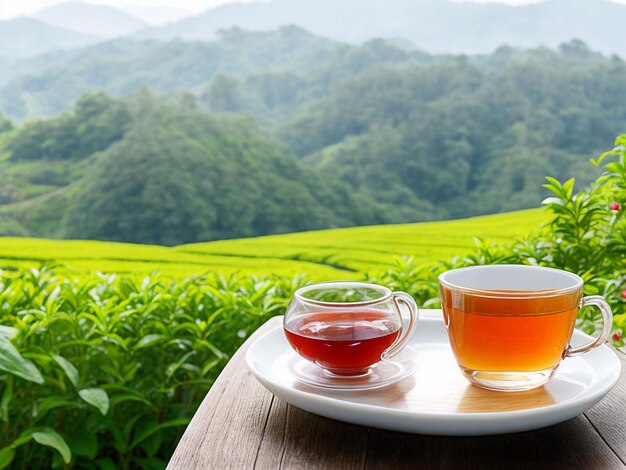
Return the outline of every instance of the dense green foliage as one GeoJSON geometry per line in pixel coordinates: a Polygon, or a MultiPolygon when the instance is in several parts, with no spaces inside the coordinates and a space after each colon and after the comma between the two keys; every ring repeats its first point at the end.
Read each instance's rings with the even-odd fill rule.
{"type": "Polygon", "coordinates": [[[602,148],[604,143],[624,129],[626,124],[626,104],[615,97],[626,93],[626,64],[620,60],[605,60],[590,52],[581,43],[570,43],[557,52],[539,50],[520,53],[504,48],[483,59],[454,58],[427,66],[421,64],[399,68],[375,67],[342,84],[330,94],[315,101],[294,120],[278,131],[310,165],[340,176],[354,187],[391,201],[405,200],[409,197],[443,206],[447,216],[458,216],[535,206],[542,198],[541,182],[545,175],[576,176],[588,183],[593,175],[584,165],[585,159],[602,148]]]}
{"type": "Polygon", "coordinates": [[[130,115],[124,103],[116,101],[101,93],[84,95],[76,104],[74,112],[63,115],[55,119],[34,121],[24,125],[7,147],[8,151],[12,152],[11,160],[57,160],[85,158],[95,152],[105,149],[113,143],[123,138],[125,132],[130,122],[130,115]]]}
{"type": "Polygon", "coordinates": [[[3,350],[0,359],[0,469],[9,466],[35,468],[62,467],[62,462],[93,469],[163,468],[185,426],[220,370],[245,338],[271,316],[283,311],[294,287],[300,280],[209,276],[193,277],[177,284],[158,276],[139,279],[112,275],[75,280],[72,274],[61,270],[31,270],[16,273],[0,272],[0,344],[3,350]]]}

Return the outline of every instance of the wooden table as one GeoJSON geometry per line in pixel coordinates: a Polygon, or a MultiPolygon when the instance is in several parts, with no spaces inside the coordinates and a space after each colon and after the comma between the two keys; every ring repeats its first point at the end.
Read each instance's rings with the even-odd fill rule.
{"type": "MultiPolygon", "coordinates": [[[[283,317],[275,317],[265,324],[240,348],[223,371],[207,395],[183,436],[169,464],[167,469],[274,469],[323,468],[327,469],[404,468],[438,468],[461,469],[465,468],[508,469],[524,468],[595,469],[626,469],[626,376],[624,372],[615,388],[599,403],[584,414],[564,423],[539,430],[507,435],[483,437],[434,437],[387,431],[344,423],[317,416],[289,405],[266,390],[257,381],[245,364],[245,351],[257,336],[281,323],[283,317]]],[[[623,366],[626,371],[626,357],[620,353],[623,366]]]]}

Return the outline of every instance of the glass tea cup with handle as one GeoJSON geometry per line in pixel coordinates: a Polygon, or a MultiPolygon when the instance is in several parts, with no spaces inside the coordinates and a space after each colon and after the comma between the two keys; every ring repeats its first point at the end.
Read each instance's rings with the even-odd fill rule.
{"type": "Polygon", "coordinates": [[[484,388],[502,391],[521,391],[536,388],[546,383],[555,373],[563,359],[590,351],[603,344],[610,334],[612,323],[612,312],[605,299],[600,296],[583,297],[583,280],[575,274],[558,269],[521,265],[484,265],[457,269],[445,272],[438,277],[443,312],[451,347],[461,371],[470,382],[484,388]],[[589,343],[575,348],[570,343],[579,309],[585,306],[596,306],[603,316],[603,327],[599,336],[589,343]]]}
{"type": "Polygon", "coordinates": [[[379,361],[391,359],[404,348],[416,325],[418,317],[418,308],[413,298],[404,292],[393,292],[386,287],[369,283],[341,281],[310,285],[297,290],[285,314],[283,327],[288,342],[299,355],[323,369],[323,373],[330,377],[364,377],[379,361]],[[404,329],[401,305],[406,305],[409,314],[408,325],[404,329]]]}

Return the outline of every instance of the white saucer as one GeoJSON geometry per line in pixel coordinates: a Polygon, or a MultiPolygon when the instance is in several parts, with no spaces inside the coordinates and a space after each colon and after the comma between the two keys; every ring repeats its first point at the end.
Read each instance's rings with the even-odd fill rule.
{"type": "MultiPolygon", "coordinates": [[[[352,423],[391,430],[434,435],[480,435],[499,434],[531,430],[551,425],[573,418],[598,402],[618,381],[621,371],[620,361],[609,347],[603,346],[589,353],[564,360],[553,379],[543,387],[526,392],[497,392],[482,389],[469,384],[460,372],[450,349],[446,332],[440,316],[436,316],[421,315],[416,332],[409,342],[410,349],[403,352],[416,354],[413,362],[417,367],[394,383],[381,385],[385,387],[366,390],[326,389],[302,383],[302,375],[295,366],[301,359],[288,344],[281,327],[277,327],[258,338],[249,348],[246,355],[248,365],[256,377],[268,390],[292,405],[316,414],[352,423]]],[[[590,337],[576,330],[571,343],[575,346],[591,341],[590,337]]]]}
{"type": "Polygon", "coordinates": [[[355,377],[345,376],[331,376],[321,368],[295,354],[291,355],[281,355],[275,363],[273,367],[279,375],[281,370],[288,370],[296,379],[305,384],[319,389],[339,391],[357,391],[372,390],[386,387],[412,375],[417,369],[416,352],[412,347],[406,347],[401,353],[389,360],[383,360],[370,368],[367,374],[355,377]]]}

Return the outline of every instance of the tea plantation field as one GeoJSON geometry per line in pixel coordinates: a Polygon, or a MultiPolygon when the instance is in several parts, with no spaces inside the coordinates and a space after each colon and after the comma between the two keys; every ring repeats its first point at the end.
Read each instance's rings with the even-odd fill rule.
{"type": "Polygon", "coordinates": [[[376,273],[386,270],[397,256],[409,255],[420,261],[444,260],[466,253],[473,245],[475,236],[502,243],[531,232],[548,218],[541,208],[508,213],[448,221],[394,225],[385,225],[327,230],[193,244],[170,247],[91,241],[57,240],[26,238],[0,238],[0,268],[36,266],[48,262],[65,264],[76,271],[86,273],[95,271],[144,274],[156,271],[175,277],[183,277],[210,271],[226,274],[236,271],[248,274],[268,274],[291,275],[306,272],[312,280],[363,278],[363,273],[376,273]]]}

